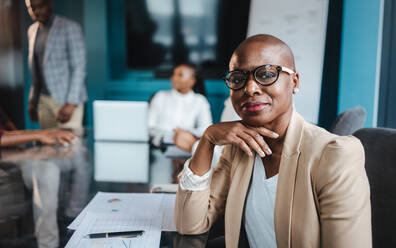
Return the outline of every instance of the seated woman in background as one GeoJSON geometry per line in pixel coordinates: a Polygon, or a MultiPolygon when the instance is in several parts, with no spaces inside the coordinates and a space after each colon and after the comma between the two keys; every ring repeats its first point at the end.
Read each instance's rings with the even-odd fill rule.
{"type": "Polygon", "coordinates": [[[203,83],[198,75],[195,67],[189,64],[181,64],[175,68],[171,77],[172,86],[172,90],[166,91],[160,91],[156,93],[151,101],[149,111],[149,119],[148,123],[152,142],[155,146],[159,146],[163,143],[173,143],[181,147],[186,146],[182,140],[174,140],[175,134],[177,133],[188,138],[200,137],[205,129],[212,124],[210,106],[204,95],[193,92],[194,86],[199,93],[204,93],[203,83]]]}
{"type": "Polygon", "coordinates": [[[228,248],[246,247],[371,247],[371,223],[370,190],[364,166],[364,150],[359,140],[352,136],[337,136],[307,122],[293,109],[292,100],[299,88],[299,75],[296,71],[292,51],[284,42],[270,35],[257,35],[247,39],[239,45],[232,55],[225,81],[230,90],[231,101],[235,110],[241,118],[241,121],[223,122],[212,125],[206,129],[192,158],[186,163],[181,176],[175,204],[175,225],[180,234],[199,234],[207,232],[221,215],[225,215],[225,241],[228,248]],[[214,169],[210,168],[215,145],[225,145],[220,161],[214,169]]]}

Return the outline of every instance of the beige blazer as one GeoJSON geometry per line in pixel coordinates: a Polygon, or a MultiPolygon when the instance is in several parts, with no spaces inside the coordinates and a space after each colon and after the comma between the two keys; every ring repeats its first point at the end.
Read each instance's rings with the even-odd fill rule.
{"type": "MultiPolygon", "coordinates": [[[[291,119],[285,139],[281,157],[274,212],[275,232],[278,247],[333,247],[337,248],[366,247],[372,247],[371,230],[371,214],[369,185],[364,166],[364,150],[359,140],[351,136],[336,136],[323,129],[308,123],[298,114],[294,112],[291,119]]],[[[245,202],[251,178],[254,159],[235,146],[225,146],[221,159],[213,172],[210,189],[199,191],[184,191],[179,188],[177,193],[175,211],[175,222],[178,232],[182,234],[198,234],[207,232],[219,216],[225,213],[225,237],[227,247],[238,247],[241,228],[244,228],[242,221],[245,202]]]]}

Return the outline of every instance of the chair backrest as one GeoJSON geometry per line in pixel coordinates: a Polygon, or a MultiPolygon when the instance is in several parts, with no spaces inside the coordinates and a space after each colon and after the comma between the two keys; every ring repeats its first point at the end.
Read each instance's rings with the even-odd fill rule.
{"type": "Polygon", "coordinates": [[[350,135],[360,128],[362,128],[366,119],[366,112],[364,108],[359,106],[345,111],[339,115],[333,123],[331,129],[330,127],[330,132],[331,132],[335,134],[344,136],[346,135],[350,135]]]}
{"type": "Polygon", "coordinates": [[[372,222],[373,247],[396,247],[396,129],[376,128],[364,128],[355,132],[353,135],[360,139],[364,147],[365,153],[365,166],[370,185],[371,194],[372,222]]]}
{"type": "Polygon", "coordinates": [[[148,109],[149,107],[148,102],[138,101],[100,101],[96,100],[93,104],[94,112],[94,137],[96,141],[119,141],[142,142],[149,142],[148,119],[148,109]]]}

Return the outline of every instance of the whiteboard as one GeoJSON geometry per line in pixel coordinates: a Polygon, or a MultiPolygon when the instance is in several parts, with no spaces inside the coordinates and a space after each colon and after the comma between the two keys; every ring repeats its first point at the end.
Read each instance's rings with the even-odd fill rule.
{"type": "Polygon", "coordinates": [[[263,33],[273,35],[279,38],[289,45],[294,53],[297,73],[298,71],[300,75],[300,90],[298,94],[294,95],[294,105],[296,110],[308,121],[316,124],[318,121],[323,64],[327,21],[328,5],[328,0],[251,0],[248,30],[248,37],[257,34],[263,33]]]}

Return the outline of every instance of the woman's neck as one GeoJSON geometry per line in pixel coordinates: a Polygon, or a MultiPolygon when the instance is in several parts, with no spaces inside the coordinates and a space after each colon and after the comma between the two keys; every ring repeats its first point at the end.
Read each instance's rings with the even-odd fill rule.
{"type": "Polygon", "coordinates": [[[268,139],[266,140],[271,149],[281,146],[282,146],[284,141],[291,118],[292,117],[293,109],[291,106],[285,113],[278,118],[272,122],[265,125],[263,126],[266,128],[278,134],[280,136],[276,139],[268,139]]]}
{"type": "Polygon", "coordinates": [[[293,111],[292,107],[288,111],[275,121],[265,126],[266,128],[271,130],[279,134],[279,138],[275,139],[265,138],[266,141],[272,152],[272,156],[267,156],[262,159],[266,173],[268,179],[274,176],[279,173],[279,169],[282,152],[283,147],[285,138],[287,131],[291,118],[293,111]]]}
{"type": "Polygon", "coordinates": [[[186,95],[191,92],[191,89],[187,90],[181,90],[175,89],[176,91],[177,92],[182,95],[186,95]]]}

